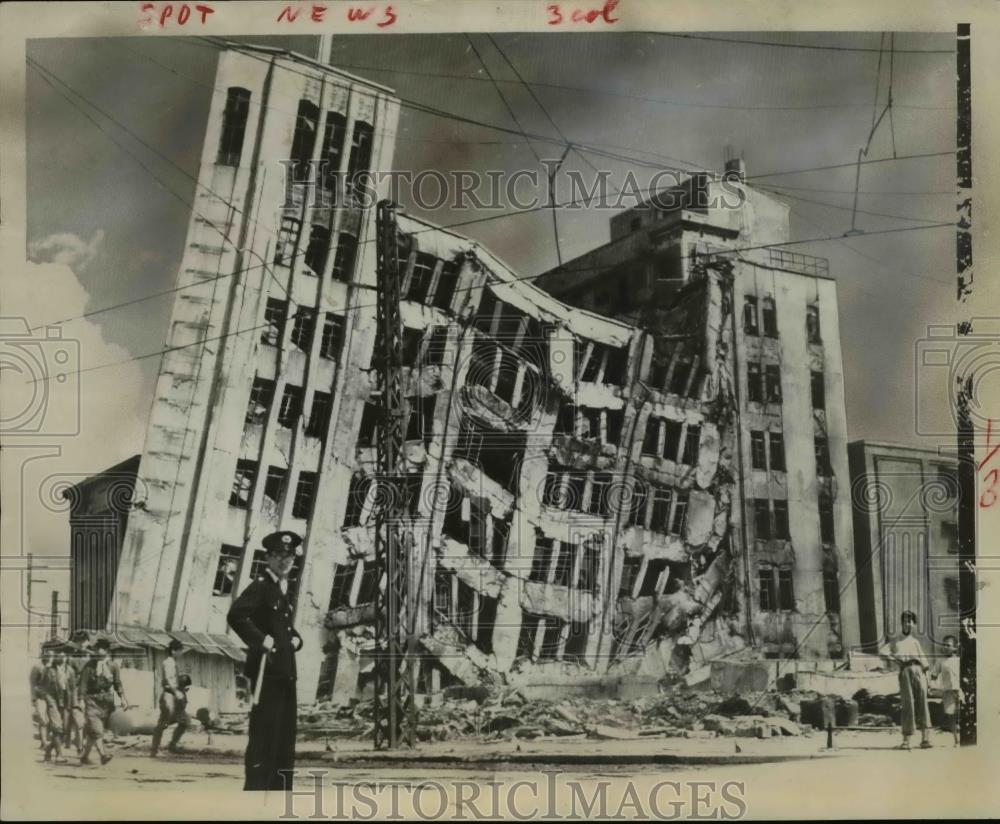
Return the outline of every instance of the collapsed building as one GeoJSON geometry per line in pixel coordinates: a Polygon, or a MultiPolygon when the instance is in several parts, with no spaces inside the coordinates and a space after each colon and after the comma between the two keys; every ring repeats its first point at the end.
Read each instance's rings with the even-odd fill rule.
{"type": "MultiPolygon", "coordinates": [[[[557,296],[567,269],[532,284],[474,241],[402,214],[397,226],[408,421],[404,488],[379,483],[377,458],[375,210],[350,197],[335,205],[290,196],[274,170],[285,157],[297,164],[324,160],[336,173],[309,185],[333,185],[369,168],[390,168],[398,103],[388,90],[315,61],[272,49],[244,47],[221,54],[196,200],[136,486],[144,491],[127,520],[110,626],[224,635],[230,601],[264,568],[259,538],[279,528],[304,535],[304,555],[291,576],[296,623],[305,641],[299,660],[299,699],[353,697],[371,678],[375,605],[383,573],[375,565],[373,518],[388,494],[404,494],[414,549],[410,586],[421,658],[418,689],[429,692],[452,683],[506,682],[540,689],[597,688],[615,678],[687,672],[719,655],[757,643],[770,655],[826,655],[845,638],[846,612],[821,601],[830,557],[845,582],[844,554],[821,536],[816,471],[793,446],[807,442],[810,462],[816,413],[800,393],[803,363],[781,368],[778,410],[743,396],[750,348],[740,262],[699,246],[681,255],[683,275],[633,316],[557,296]],[[770,473],[758,473],[757,434],[783,423],[787,447],[779,470],[777,438],[769,440],[770,473]],[[806,526],[788,518],[808,488],[813,508],[806,526]],[[758,514],[757,547],[748,544],[746,520],[758,514]],[[801,628],[819,616],[819,642],[801,628]],[[761,532],[759,501],[765,501],[769,533],[761,532]]],[[[846,477],[846,443],[833,284],[816,274],[784,290],[803,299],[810,288],[819,294],[827,347],[806,344],[806,320],[780,344],[822,365],[834,419],[829,446],[835,472],[846,477]]],[[[221,652],[212,688],[236,687],[231,658],[221,652]]],[[[738,212],[723,216],[732,245],[749,245],[738,212]]],[[[755,350],[761,361],[780,352],[777,342],[762,337],[755,350]]],[[[836,520],[842,541],[850,541],[850,505],[836,520]]],[[[774,391],[759,371],[757,391],[774,391]]]]}

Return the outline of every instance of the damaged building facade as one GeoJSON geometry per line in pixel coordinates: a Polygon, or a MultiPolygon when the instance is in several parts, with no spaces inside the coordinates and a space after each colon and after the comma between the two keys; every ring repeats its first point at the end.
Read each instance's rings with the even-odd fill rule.
{"type": "Polygon", "coordinates": [[[256,46],[221,53],[196,198],[138,477],[145,496],[130,513],[119,567],[111,627],[221,634],[232,599],[264,568],[260,539],[274,529],[292,529],[306,539],[291,587],[304,648],[299,658],[299,700],[353,697],[371,678],[375,603],[381,576],[375,565],[374,514],[390,494],[404,494],[414,546],[411,587],[421,660],[418,689],[427,692],[452,683],[506,682],[537,689],[599,689],[613,679],[684,673],[716,656],[753,645],[772,655],[828,656],[852,639],[855,599],[824,600],[824,580],[853,581],[850,505],[836,494],[836,477],[847,478],[846,437],[835,292],[813,259],[774,251],[712,257],[713,251],[787,239],[786,207],[743,186],[739,210],[690,210],[644,229],[642,208],[612,219],[612,243],[531,284],[472,240],[404,215],[398,217],[407,422],[405,485],[379,483],[377,464],[375,209],[340,184],[362,170],[390,168],[399,105],[388,90],[306,58],[256,46]],[[569,271],[574,267],[648,277],[642,299],[663,298],[644,312],[620,305],[627,295],[583,297],[567,287],[603,283],[569,271]],[[293,174],[319,160],[332,172],[295,191],[346,189],[347,197],[332,208],[286,192],[280,161],[289,157],[293,174]],[[653,239],[660,227],[671,230],[668,244],[653,239]]]}
{"type": "MultiPolygon", "coordinates": [[[[720,354],[722,380],[729,382],[735,409],[716,406],[708,420],[718,425],[722,414],[729,416],[726,466],[733,479],[731,521],[726,547],[732,562],[731,592],[736,603],[727,626],[740,637],[727,643],[724,634],[703,644],[715,655],[743,642],[770,657],[839,658],[859,642],[842,358],[836,291],[826,260],[781,249],[789,240],[788,205],[748,185],[742,160],[731,160],[724,175],[699,174],[610,219],[610,242],[541,276],[536,283],[564,301],[640,325],[660,341],[647,379],[652,390],[665,393],[675,404],[691,390],[690,375],[703,368],[705,353],[693,348],[689,339],[675,337],[676,324],[664,324],[679,307],[706,299],[703,272],[714,265],[729,272],[719,308],[709,308],[709,318],[726,325],[725,353],[720,354]]],[[[653,428],[643,449],[655,453],[664,440],[653,428]]],[[[714,491],[721,502],[727,486],[714,491]]]]}

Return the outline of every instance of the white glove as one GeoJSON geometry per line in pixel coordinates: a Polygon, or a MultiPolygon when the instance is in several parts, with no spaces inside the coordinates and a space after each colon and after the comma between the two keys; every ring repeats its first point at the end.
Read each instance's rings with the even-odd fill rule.
{"type": "Polygon", "coordinates": [[[262,646],[265,651],[270,651],[274,649],[274,639],[268,635],[263,639],[262,646]]]}

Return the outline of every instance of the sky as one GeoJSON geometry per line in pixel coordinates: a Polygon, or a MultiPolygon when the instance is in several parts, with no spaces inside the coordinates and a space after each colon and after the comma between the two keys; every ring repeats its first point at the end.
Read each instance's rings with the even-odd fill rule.
{"type": "MultiPolygon", "coordinates": [[[[794,246],[795,251],[828,258],[838,287],[850,437],[919,444],[914,409],[919,396],[912,363],[930,324],[955,321],[954,229],[912,229],[954,219],[954,156],[902,157],[955,150],[955,68],[951,53],[915,54],[906,50],[952,50],[952,35],[896,33],[892,58],[878,33],[799,33],[712,34],[717,37],[826,47],[793,48],[656,34],[471,35],[341,36],[332,39],[333,64],[394,88],[402,99],[492,124],[600,147],[647,163],[721,170],[727,146],[745,159],[750,183],[768,188],[790,203],[792,239],[833,238],[794,246]],[[870,232],[908,228],[891,234],[841,236],[851,228],[856,159],[887,99],[891,63],[893,108],[873,135],[866,157],[901,159],[862,166],[855,228],[870,232]],[[526,81],[548,83],[525,90],[504,55],[526,81]],[[841,164],[838,169],[787,172],[841,164]]],[[[27,56],[70,86],[79,98],[30,69],[27,76],[28,258],[20,285],[3,297],[32,327],[58,323],[64,337],[80,341],[80,385],[82,434],[64,449],[60,470],[90,475],[140,451],[173,296],[139,300],[175,286],[214,81],[217,49],[198,37],[32,40],[27,56]]],[[[403,105],[393,165],[398,169],[537,170],[540,159],[557,159],[562,147],[413,110],[403,105]]],[[[536,211],[461,228],[527,277],[557,263],[551,215],[536,211]]],[[[563,258],[571,258],[608,241],[608,210],[566,210],[558,218],[563,258]]],[[[620,184],[630,170],[644,187],[654,168],[573,151],[562,166],[592,175],[588,160],[620,184]]],[[[47,513],[35,541],[65,544],[66,516],[47,513]]],[[[317,37],[245,39],[315,55],[317,37]]],[[[477,215],[445,209],[418,214],[442,225],[471,219],[477,215]]]]}

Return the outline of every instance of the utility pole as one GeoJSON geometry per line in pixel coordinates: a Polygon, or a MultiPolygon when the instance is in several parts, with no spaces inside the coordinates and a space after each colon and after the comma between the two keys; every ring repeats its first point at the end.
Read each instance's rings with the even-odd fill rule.
{"type": "Polygon", "coordinates": [[[53,590],[51,594],[50,634],[49,635],[50,640],[54,640],[58,636],[59,616],[59,591],[53,590]]]}
{"type": "Polygon", "coordinates": [[[377,589],[375,655],[374,745],[376,749],[414,746],[416,719],[413,623],[411,619],[412,600],[409,596],[413,537],[407,516],[403,482],[404,443],[408,409],[402,379],[402,330],[400,314],[400,278],[397,245],[396,206],[388,201],[379,201],[376,214],[377,320],[376,352],[380,393],[380,424],[377,442],[379,493],[376,500],[375,529],[376,566],[385,583],[377,589]]]}

